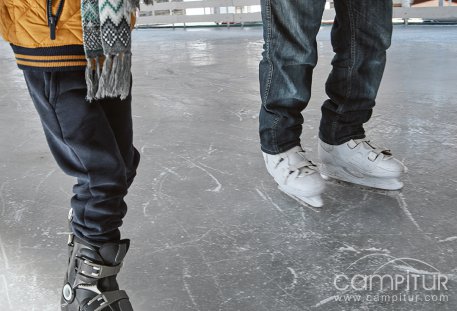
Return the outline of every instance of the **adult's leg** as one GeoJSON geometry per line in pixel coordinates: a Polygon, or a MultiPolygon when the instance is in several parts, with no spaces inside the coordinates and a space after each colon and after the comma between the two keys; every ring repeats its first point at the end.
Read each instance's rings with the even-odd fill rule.
{"type": "Polygon", "coordinates": [[[392,0],[342,0],[335,1],[336,17],[332,33],[332,43],[336,54],[333,60],[333,69],[328,79],[326,88],[329,98],[322,107],[322,116],[320,128],[320,141],[318,145],[318,152],[321,163],[321,175],[361,185],[388,190],[397,190],[402,188],[403,184],[400,180],[401,175],[406,172],[406,168],[399,160],[395,159],[390,151],[376,146],[365,137],[363,124],[370,119],[386,63],[386,50],[390,47],[392,30],[392,0]]]}
{"type": "MultiPolygon", "coordinates": [[[[41,119],[48,143],[52,153],[58,164],[64,172],[77,178],[78,182],[74,189],[75,194],[71,203],[73,210],[73,231],[77,237],[94,244],[119,241],[120,237],[119,228],[127,209],[124,199],[129,185],[127,170],[135,170],[135,164],[127,169],[126,162],[135,163],[128,154],[133,152],[133,146],[124,146],[120,150],[120,144],[100,102],[89,102],[85,100],[86,92],[84,71],[46,73],[26,71],[24,73],[31,96],[41,119]]],[[[116,99],[111,100],[111,105],[124,105],[125,112],[130,110],[131,96],[123,101],[116,99]]],[[[131,137],[131,122],[126,122],[125,136],[131,137]]],[[[115,123],[120,127],[122,120],[118,119],[115,123]]],[[[130,119],[127,115],[122,118],[130,119]]]]}
{"type": "Polygon", "coordinates": [[[353,139],[360,139],[365,137],[363,124],[370,119],[386,63],[386,50],[390,47],[392,30],[392,0],[335,0],[336,17],[332,32],[332,45],[336,54],[332,62],[333,67],[326,84],[326,89],[329,99],[322,105],[322,117],[320,127],[320,139],[329,145],[338,145],[353,139]]]}
{"type": "Polygon", "coordinates": [[[293,1],[275,0],[261,0],[264,35],[264,45],[263,58],[260,63],[259,70],[260,86],[262,102],[259,120],[260,124],[259,128],[262,151],[268,154],[278,154],[300,145],[300,138],[303,120],[301,113],[308,103],[311,95],[311,87],[312,73],[317,61],[317,51],[316,36],[320,28],[322,16],[325,5],[325,0],[297,0],[293,1]]]}
{"type": "Polygon", "coordinates": [[[301,113],[308,103],[311,95],[311,86],[313,70],[317,62],[317,48],[316,37],[321,24],[322,15],[325,5],[325,0],[303,0],[299,1],[269,0],[261,0],[265,42],[262,61],[260,62],[259,73],[262,103],[259,120],[259,127],[261,146],[267,170],[278,184],[279,189],[301,203],[305,203],[317,207],[323,204],[321,197],[324,185],[320,176],[314,164],[308,160],[300,145],[300,137],[302,130],[303,118],[301,113]]]}

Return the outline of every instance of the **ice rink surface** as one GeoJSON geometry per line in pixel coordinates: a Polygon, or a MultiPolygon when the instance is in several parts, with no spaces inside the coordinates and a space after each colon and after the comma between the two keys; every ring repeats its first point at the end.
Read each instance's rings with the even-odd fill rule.
{"type": "MultiPolygon", "coordinates": [[[[264,168],[257,135],[259,100],[257,69],[263,43],[261,28],[135,30],[134,35],[134,111],[135,143],[143,156],[138,175],[127,198],[129,210],[122,228],[124,237],[132,239],[132,245],[119,278],[123,288],[127,289],[136,311],[268,311],[457,310],[457,26],[396,26],[385,75],[374,114],[366,129],[373,141],[390,148],[409,168],[404,190],[398,193],[384,193],[336,183],[328,184],[323,209],[304,208],[278,190],[264,168]],[[437,292],[400,288],[396,291],[340,290],[353,275],[437,275],[447,278],[447,289],[437,292]],[[394,295],[413,294],[423,298],[430,294],[447,295],[449,302],[372,302],[376,294],[394,295]],[[337,302],[344,295],[360,294],[363,302],[337,302]]],[[[59,170],[48,152],[41,126],[9,46],[0,42],[0,311],[57,311],[66,260],[66,219],[73,180],[59,170]]],[[[325,26],[318,37],[320,62],[315,71],[312,99],[306,111],[302,140],[312,159],[316,160],[316,146],[321,104],[325,99],[324,85],[333,55],[329,39],[330,27],[325,26]]]]}

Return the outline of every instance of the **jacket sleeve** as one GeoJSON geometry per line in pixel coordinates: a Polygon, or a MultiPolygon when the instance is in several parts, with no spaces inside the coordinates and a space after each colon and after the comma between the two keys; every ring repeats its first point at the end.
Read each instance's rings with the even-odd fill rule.
{"type": "Polygon", "coordinates": [[[11,41],[9,34],[10,31],[13,26],[13,21],[11,16],[12,12],[14,12],[11,6],[12,5],[11,1],[5,0],[0,0],[0,34],[3,38],[3,39],[7,41],[11,41]]]}

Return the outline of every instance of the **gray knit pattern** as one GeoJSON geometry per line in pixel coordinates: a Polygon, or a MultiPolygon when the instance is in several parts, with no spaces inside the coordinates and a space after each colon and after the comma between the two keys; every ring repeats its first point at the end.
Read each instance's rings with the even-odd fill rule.
{"type": "MultiPolygon", "coordinates": [[[[81,10],[84,46],[86,56],[88,64],[86,69],[87,99],[91,100],[109,97],[119,97],[124,100],[128,95],[130,91],[131,77],[131,20],[132,14],[139,6],[139,0],[81,0],[81,10]]],[[[146,0],[144,4],[152,4],[153,0],[146,0]]]]}

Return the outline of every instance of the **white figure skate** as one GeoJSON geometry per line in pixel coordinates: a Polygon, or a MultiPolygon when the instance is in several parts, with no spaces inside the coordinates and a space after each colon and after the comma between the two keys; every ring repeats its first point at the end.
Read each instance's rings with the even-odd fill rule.
{"type": "Polygon", "coordinates": [[[301,147],[295,147],[281,154],[273,155],[263,153],[264,158],[267,169],[270,174],[278,184],[278,188],[285,193],[299,202],[308,204],[314,207],[321,207],[323,203],[321,195],[324,189],[324,182],[319,174],[316,166],[306,158],[305,153],[301,147]]]}
{"type": "Polygon", "coordinates": [[[368,187],[386,190],[398,190],[402,188],[403,184],[399,179],[402,174],[407,172],[407,168],[398,160],[394,158],[389,150],[376,147],[367,139],[360,139],[352,140],[340,145],[330,145],[325,143],[319,139],[318,146],[318,152],[321,164],[320,170],[323,178],[327,179],[331,178],[368,187]]]}

